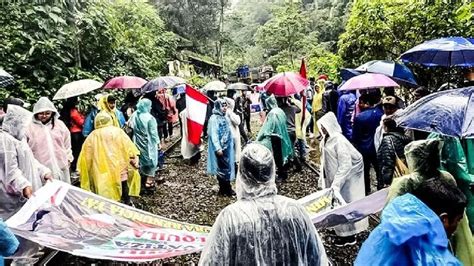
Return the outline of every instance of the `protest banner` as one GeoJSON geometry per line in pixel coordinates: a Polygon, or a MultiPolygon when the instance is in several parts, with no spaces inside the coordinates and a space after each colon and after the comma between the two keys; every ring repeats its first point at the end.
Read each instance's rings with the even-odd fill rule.
{"type": "MultiPolygon", "coordinates": [[[[15,234],[43,246],[84,257],[117,261],[127,261],[142,262],[199,252],[204,248],[210,227],[180,222],[156,215],[110,200],[59,181],[54,181],[47,184],[39,190],[35,194],[23,207],[20,211],[5,222],[15,234]]],[[[326,227],[360,220],[369,215],[380,211],[384,207],[387,190],[380,191],[360,200],[338,207],[343,201],[340,196],[331,189],[324,189],[298,200],[305,208],[318,229],[326,227]]],[[[15,254],[18,258],[22,254],[15,254]]]]}

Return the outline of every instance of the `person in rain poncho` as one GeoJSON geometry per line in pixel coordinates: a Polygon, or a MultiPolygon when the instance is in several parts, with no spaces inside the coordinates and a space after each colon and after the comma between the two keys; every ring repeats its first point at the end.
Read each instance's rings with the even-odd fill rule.
{"type": "Polygon", "coordinates": [[[226,112],[226,116],[230,122],[232,136],[233,136],[234,147],[235,157],[234,155],[235,161],[238,165],[239,159],[240,161],[241,145],[241,137],[240,130],[239,126],[240,126],[242,122],[241,117],[234,112],[235,105],[235,101],[232,99],[227,97],[223,99],[226,101],[228,107],[226,112]]]}
{"type": "MultiPolygon", "coordinates": [[[[364,166],[362,156],[343,135],[334,113],[330,112],[317,121],[317,125],[323,137],[320,144],[321,150],[321,169],[322,177],[320,186],[323,188],[333,188],[335,192],[339,192],[343,199],[347,203],[363,198],[365,196],[364,183],[364,166]]],[[[368,221],[365,219],[353,224],[348,224],[335,227],[336,234],[340,237],[336,239],[335,245],[340,246],[351,244],[355,244],[355,239],[354,235],[368,228],[368,221]]]]}
{"type": "Polygon", "coordinates": [[[219,184],[219,195],[232,196],[234,192],[229,182],[235,178],[235,162],[234,155],[235,157],[233,139],[230,122],[226,116],[227,106],[226,101],[219,99],[214,102],[213,113],[210,118],[208,124],[208,156],[207,169],[208,173],[217,177],[219,184]]]}
{"type": "Polygon", "coordinates": [[[433,178],[421,182],[415,191],[396,198],[387,205],[382,213],[381,222],[371,233],[368,238],[363,244],[355,261],[355,266],[378,265],[391,265],[395,266],[402,265],[464,265],[450,253],[449,237],[456,229],[458,222],[462,218],[466,204],[466,198],[454,184],[438,178],[433,178]]]}
{"type": "MultiPolygon", "coordinates": [[[[428,137],[431,139],[442,139],[444,143],[441,154],[441,163],[442,169],[448,171],[455,178],[457,186],[459,187],[467,199],[466,215],[460,223],[456,232],[452,240],[456,255],[464,265],[474,265],[474,246],[473,233],[472,235],[474,224],[474,196],[470,186],[474,183],[474,176],[470,174],[467,159],[463,146],[458,138],[440,135],[440,134],[433,133],[428,137]]],[[[470,143],[472,140],[463,140],[470,143]]],[[[468,143],[465,147],[469,147],[468,143]]]]}
{"type": "Polygon", "coordinates": [[[277,177],[281,180],[286,180],[288,177],[287,163],[290,157],[293,153],[293,146],[290,139],[287,127],[286,116],[282,109],[279,108],[275,97],[272,95],[266,99],[266,106],[269,111],[264,122],[264,123],[257,136],[257,141],[269,149],[272,149],[277,171],[277,177]]]}
{"type": "MultiPolygon", "coordinates": [[[[300,112],[295,114],[295,124],[296,132],[295,130],[296,136],[296,144],[301,161],[304,161],[307,154],[306,147],[307,143],[306,138],[306,130],[312,119],[310,115],[305,115],[305,118],[303,123],[302,120],[302,116],[303,112],[300,112]]],[[[293,97],[289,99],[295,106],[301,110],[303,110],[302,103],[301,101],[293,97]]]]}
{"type": "Polygon", "coordinates": [[[342,129],[342,134],[350,141],[352,141],[352,116],[354,112],[356,105],[357,98],[355,91],[344,91],[340,97],[338,101],[338,107],[337,118],[338,122],[342,129]]]}
{"type": "Polygon", "coordinates": [[[443,170],[439,170],[441,165],[441,150],[443,146],[443,141],[439,139],[429,139],[425,140],[413,141],[405,146],[405,155],[407,164],[410,174],[393,180],[389,191],[388,200],[391,200],[398,196],[402,195],[415,190],[421,182],[427,179],[435,177],[441,178],[449,181],[455,183],[454,178],[451,174],[443,170]]]}
{"type": "Polygon", "coordinates": [[[154,178],[158,163],[158,151],[160,147],[160,140],[158,135],[157,124],[156,120],[150,113],[152,106],[152,102],[148,99],[141,99],[137,105],[137,111],[134,112],[130,120],[133,130],[133,140],[140,152],[139,163],[140,174],[142,175],[142,183],[146,189],[153,189],[155,186],[154,178]]]}
{"type": "MultiPolygon", "coordinates": [[[[312,106],[312,111],[314,115],[314,121],[316,121],[320,119],[324,114],[322,109],[323,105],[323,95],[325,92],[325,79],[322,78],[317,80],[317,92],[313,99],[312,106]]],[[[316,124],[314,126],[314,135],[317,137],[320,133],[316,124]]]]}
{"type": "Polygon", "coordinates": [[[27,125],[31,120],[32,114],[21,107],[14,105],[8,105],[7,111],[0,132],[0,218],[6,219],[15,213],[32,194],[37,190],[42,187],[43,183],[52,178],[51,171],[36,160],[31,150],[26,141],[25,137],[27,125]]]}
{"type": "Polygon", "coordinates": [[[182,122],[182,128],[181,149],[181,156],[182,154],[184,160],[189,162],[191,164],[195,164],[199,161],[200,157],[200,145],[195,145],[188,140],[187,118],[188,110],[186,107],[179,115],[182,122]]]}
{"type": "Polygon", "coordinates": [[[0,219],[0,264],[3,265],[3,257],[10,256],[14,254],[17,250],[19,246],[19,242],[15,236],[8,228],[4,222],[0,219]]]}
{"type": "Polygon", "coordinates": [[[78,170],[80,174],[80,178],[81,188],[113,200],[118,201],[122,198],[125,203],[129,200],[127,195],[138,196],[140,189],[140,180],[139,175],[132,171],[133,175],[129,176],[128,168],[131,163],[136,169],[138,165],[137,155],[139,155],[139,151],[135,145],[123,130],[113,125],[113,120],[111,116],[104,112],[99,112],[95,119],[95,130],[89,135],[85,141],[78,160],[78,170]]]}
{"type": "Polygon", "coordinates": [[[126,121],[124,117],[123,113],[116,108],[116,99],[114,96],[110,95],[106,95],[99,99],[98,106],[99,111],[104,112],[105,112],[112,118],[113,126],[119,127],[121,128],[125,125],[126,121]]]}
{"type": "Polygon", "coordinates": [[[316,230],[304,208],[295,200],[282,196],[277,195],[277,188],[275,182],[275,165],[271,151],[261,144],[253,143],[247,145],[242,153],[239,171],[236,182],[237,196],[238,201],[223,209],[218,216],[212,228],[198,265],[328,265],[326,254],[322,243],[316,230]]]}
{"type": "Polygon", "coordinates": [[[69,131],[64,122],[58,119],[59,114],[53,103],[47,97],[41,97],[33,107],[33,118],[27,130],[26,135],[28,143],[36,159],[42,164],[52,170],[54,178],[67,183],[71,183],[69,170],[70,164],[73,160],[71,145],[71,136],[69,131]]]}

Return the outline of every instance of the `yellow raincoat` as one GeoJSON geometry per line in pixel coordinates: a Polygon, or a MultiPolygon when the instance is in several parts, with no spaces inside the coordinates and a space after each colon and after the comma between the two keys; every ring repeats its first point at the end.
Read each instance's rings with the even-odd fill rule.
{"type": "Polygon", "coordinates": [[[130,170],[130,159],[139,155],[139,150],[122,129],[113,126],[112,118],[105,112],[100,112],[95,119],[95,129],[87,138],[84,143],[78,159],[78,170],[80,174],[80,178],[81,188],[113,200],[120,201],[122,192],[121,183],[121,172],[128,170],[128,183],[131,196],[138,196],[140,191],[140,177],[137,170],[130,170]]]}
{"type": "MultiPolygon", "coordinates": [[[[319,91],[315,92],[315,96],[313,97],[312,108],[313,115],[315,116],[315,121],[319,120],[322,116],[323,115],[322,113],[319,117],[318,114],[318,110],[319,112],[322,108],[323,93],[325,92],[325,80],[320,78],[317,82],[317,86],[319,87],[319,91]]],[[[317,126],[315,122],[314,125],[314,133],[317,137],[319,130],[317,126]]]]}
{"type": "Polygon", "coordinates": [[[98,102],[98,109],[101,111],[105,112],[110,115],[111,119],[112,117],[113,126],[120,127],[121,127],[119,119],[119,117],[117,117],[117,113],[116,113],[115,109],[110,109],[109,105],[108,104],[108,95],[101,97],[99,101],[98,102]]]}

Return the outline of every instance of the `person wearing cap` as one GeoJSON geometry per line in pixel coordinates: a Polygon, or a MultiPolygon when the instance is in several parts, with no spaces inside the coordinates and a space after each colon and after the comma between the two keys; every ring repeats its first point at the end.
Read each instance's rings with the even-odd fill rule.
{"type": "Polygon", "coordinates": [[[384,130],[383,121],[385,118],[390,116],[394,114],[400,110],[398,107],[396,98],[393,96],[387,96],[382,100],[383,116],[381,117],[380,124],[377,128],[374,137],[374,141],[375,149],[378,150],[382,140],[383,135],[387,132],[384,130]]]}
{"type": "Polygon", "coordinates": [[[387,87],[383,90],[385,98],[386,97],[394,97],[395,99],[395,103],[398,109],[404,109],[406,106],[404,100],[399,97],[395,94],[395,88],[391,87],[387,87]]]}
{"type": "Polygon", "coordinates": [[[263,145],[256,143],[246,145],[242,153],[239,170],[236,182],[237,201],[223,209],[218,216],[212,228],[200,258],[199,265],[329,265],[324,247],[318,233],[304,208],[297,201],[277,194],[277,189],[275,181],[275,165],[271,151],[263,145]]]}
{"type": "Polygon", "coordinates": [[[32,123],[30,123],[26,132],[27,141],[36,159],[42,164],[52,170],[54,178],[67,183],[71,183],[69,169],[70,165],[73,160],[73,156],[71,146],[71,136],[69,131],[63,121],[59,120],[59,114],[53,103],[47,97],[41,97],[36,103],[33,108],[33,116],[32,123]]]}

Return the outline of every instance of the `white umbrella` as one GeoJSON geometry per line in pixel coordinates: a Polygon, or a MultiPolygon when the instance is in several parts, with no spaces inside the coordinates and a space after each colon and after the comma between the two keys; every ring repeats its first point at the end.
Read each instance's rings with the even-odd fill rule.
{"type": "Polygon", "coordinates": [[[65,99],[76,96],[80,95],[85,94],[94,90],[98,89],[102,87],[103,83],[95,80],[89,79],[82,79],[84,80],[80,80],[69,83],[62,86],[56,93],[53,98],[53,100],[65,99]]]}
{"type": "Polygon", "coordinates": [[[213,81],[208,83],[203,87],[204,92],[205,91],[225,91],[226,89],[226,84],[224,82],[218,81],[213,81]]]}

